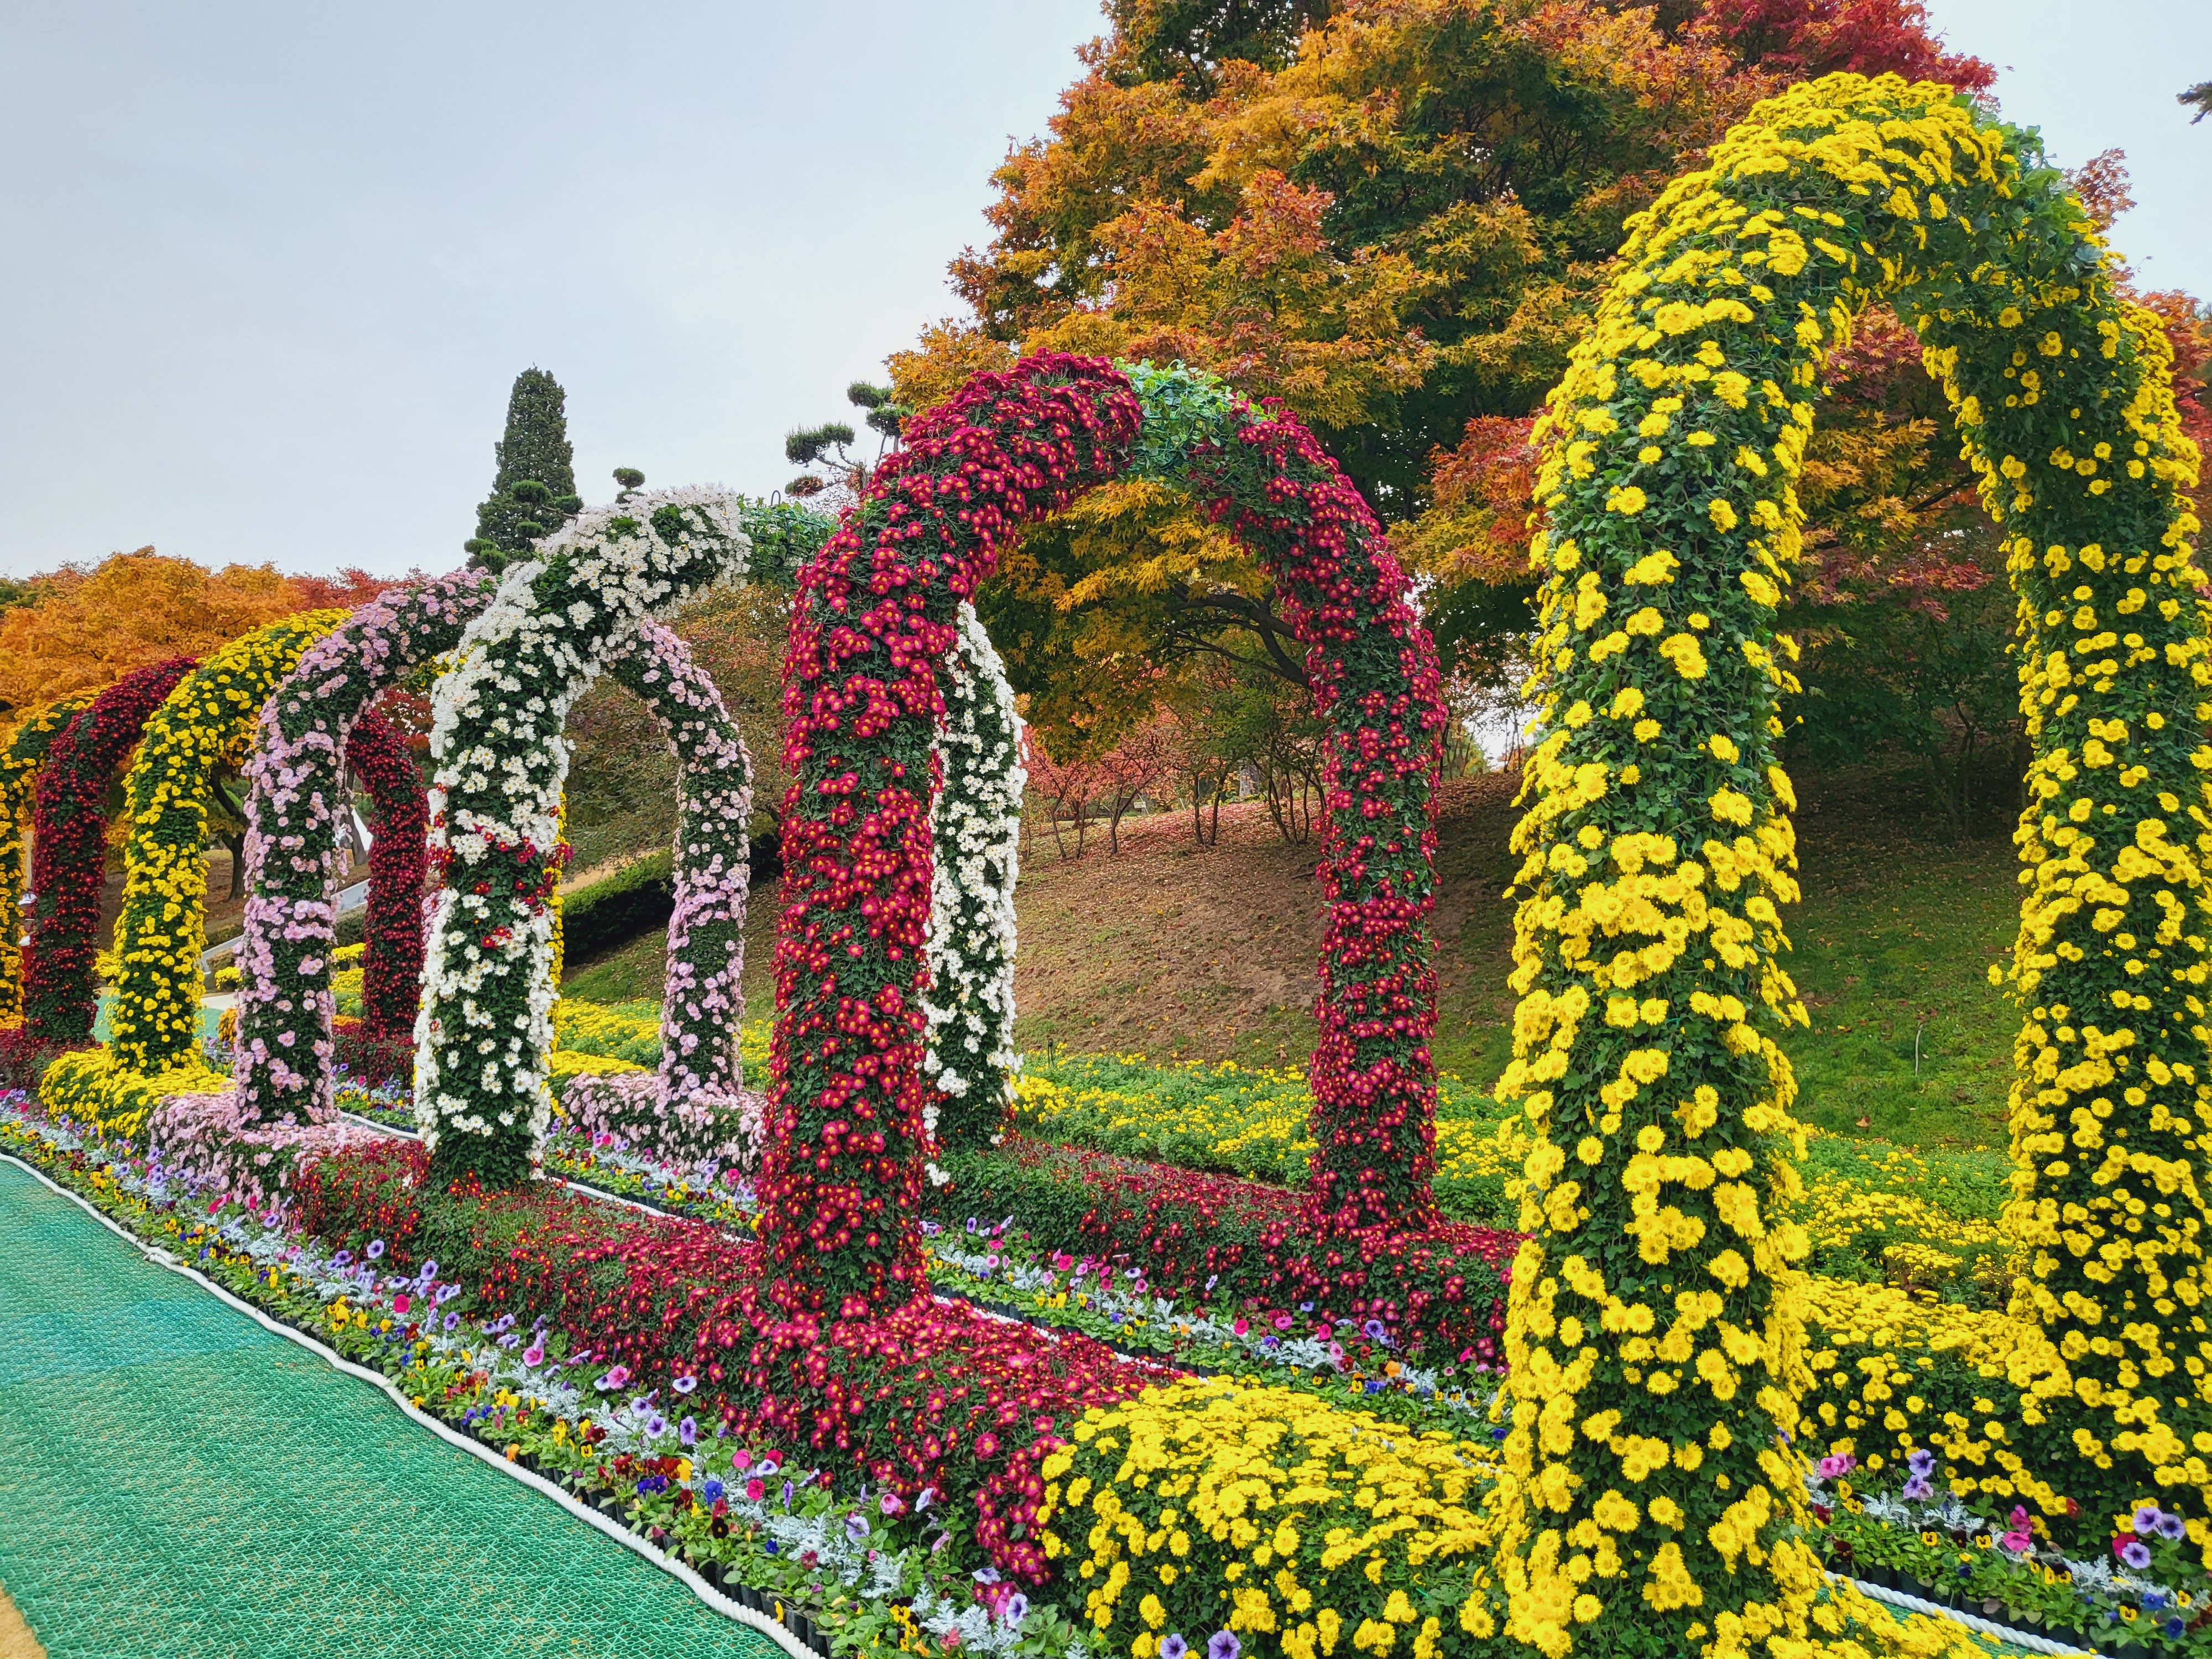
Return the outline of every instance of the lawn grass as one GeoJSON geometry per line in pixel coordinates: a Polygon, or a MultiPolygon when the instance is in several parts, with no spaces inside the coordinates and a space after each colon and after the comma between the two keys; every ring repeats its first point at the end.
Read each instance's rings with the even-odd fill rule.
{"type": "MultiPolygon", "coordinates": [[[[1929,806],[1923,775],[1914,767],[1886,767],[1798,783],[1801,903],[1784,912],[1792,950],[1784,957],[1813,1022],[1782,1040],[1799,1083],[1798,1115],[1823,1130],[1924,1147],[2002,1146],[2016,1013],[1987,980],[1987,969],[2009,948],[2017,924],[2017,869],[2005,819],[1984,818],[1962,835],[1929,806]]],[[[1443,825],[1438,859],[1440,880],[1480,891],[1454,935],[1440,927],[1440,953],[1456,957],[1457,973],[1440,975],[1438,1066],[1486,1089],[1510,1058],[1511,901],[1498,898],[1516,866],[1504,847],[1514,814],[1509,800],[1487,796],[1443,825]]]]}
{"type": "MultiPolygon", "coordinates": [[[[1784,1039],[1800,1085],[1799,1115],[1824,1131],[1927,1149],[2001,1148],[2015,1014],[1985,977],[2014,936],[2018,890],[2007,817],[1995,812],[1960,833],[1932,806],[1923,775],[1911,766],[1884,766],[1798,781],[1802,903],[1784,912],[1793,949],[1785,958],[1814,1022],[1784,1039]]],[[[1283,845],[1253,804],[1224,813],[1219,845],[1194,848],[1184,817],[1169,814],[1124,824],[1122,855],[1060,859],[1048,833],[1032,835],[1021,885],[1017,1042],[1040,1063],[1064,1055],[1128,1054],[1162,1063],[1228,1060],[1255,1070],[1303,1066],[1315,1038],[1310,1007],[1321,928],[1314,844],[1283,845]]],[[[1447,785],[1438,829],[1437,1063],[1472,1096],[1486,1092],[1510,1056],[1512,901],[1503,896],[1518,863],[1509,850],[1516,779],[1480,777],[1447,785]]],[[[606,1004],[659,996],[665,935],[658,930],[568,969],[563,993],[606,1004]]],[[[775,887],[756,892],[749,917],[744,989],[752,1017],[770,1012],[775,887]]]]}

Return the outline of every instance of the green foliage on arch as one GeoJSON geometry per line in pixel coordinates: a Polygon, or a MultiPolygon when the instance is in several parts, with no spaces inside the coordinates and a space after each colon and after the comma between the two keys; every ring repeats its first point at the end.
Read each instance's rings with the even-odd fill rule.
{"type": "Polygon", "coordinates": [[[2097,1516],[2137,1492],[2203,1514],[2203,1468],[2190,1437],[2212,1426],[2212,1346],[2203,1333],[2204,1133],[2212,1129],[2196,841],[2203,813],[2205,629],[2185,497],[2197,459],[2176,422],[2163,334],[2116,291],[2110,261],[2033,136],[1988,119],[1948,87],[1837,75],[1770,100],[1636,221],[1607,299],[1543,420],[1540,681],[1547,737],[1533,757],[1518,887],[1516,1060],[1500,1086],[1535,1126],[1508,1328],[1510,1412],[1498,1568],[1506,1634],[1547,1653],[1678,1650],[1808,1630],[1820,1568],[1802,1537],[1806,1355],[1790,1073],[1773,1036],[1803,1012],[1777,955],[1787,947],[1778,907],[1796,898],[1790,783],[1775,761],[1777,694],[1793,686],[1774,616],[1799,549],[1796,476],[1824,362],[1867,303],[1885,297],[1913,323],[2008,547],[2021,608],[2021,693],[2037,753],[2020,836],[2027,892],[2010,980],[2025,1011],[2013,1108],[2021,1344],[2057,1346],[2075,1394],[2029,1407],[1995,1474],[2050,1514],[2075,1497],[2097,1516]]]}

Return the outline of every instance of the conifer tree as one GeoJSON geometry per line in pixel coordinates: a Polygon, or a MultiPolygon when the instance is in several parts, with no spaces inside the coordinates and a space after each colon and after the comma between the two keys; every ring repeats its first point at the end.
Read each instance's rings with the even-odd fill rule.
{"type": "Polygon", "coordinates": [[[464,544],[473,565],[495,570],[581,509],[573,471],[573,450],[566,432],[564,392],[552,375],[532,366],[518,375],[511,392],[503,438],[495,447],[496,469],[492,493],[478,508],[477,534],[464,544]]]}

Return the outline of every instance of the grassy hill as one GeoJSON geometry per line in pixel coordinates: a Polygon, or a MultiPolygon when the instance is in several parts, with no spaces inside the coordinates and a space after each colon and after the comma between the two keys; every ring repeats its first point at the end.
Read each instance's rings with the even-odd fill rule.
{"type": "MultiPolygon", "coordinates": [[[[2001,1146],[2014,1017],[1985,976],[2012,937],[2016,913],[2015,866],[2005,827],[1992,822],[1962,837],[1929,805],[1917,770],[1870,769],[1833,778],[1799,781],[1802,905],[1785,917],[1796,948],[1789,963],[1814,1023],[1786,1042],[1801,1084],[1800,1114],[1822,1129],[1927,1147],[2001,1146]]],[[[1285,846],[1255,803],[1224,810],[1218,846],[1194,847],[1187,816],[1170,813],[1125,824],[1118,858],[1097,838],[1081,859],[1059,857],[1048,831],[1031,836],[1020,891],[1019,1037],[1025,1048],[1278,1065],[1301,1062],[1313,1041],[1314,967],[1322,933],[1313,845],[1285,846]]],[[[1510,1057],[1511,902],[1501,896],[1516,865],[1507,850],[1516,778],[1459,780],[1447,785],[1439,825],[1439,1065],[1486,1090],[1510,1057]]],[[[564,988],[598,1001],[657,997],[665,939],[657,932],[597,961],[572,964],[564,988]]],[[[744,987],[752,1018],[769,1013],[775,890],[755,895],[744,987]]]]}

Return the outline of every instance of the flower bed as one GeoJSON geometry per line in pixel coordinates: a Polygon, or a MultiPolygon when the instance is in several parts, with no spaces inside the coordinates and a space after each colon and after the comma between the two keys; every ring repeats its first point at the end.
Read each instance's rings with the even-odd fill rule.
{"type": "Polygon", "coordinates": [[[1279,1310],[1304,1304],[1314,1325],[1379,1321],[1413,1357],[1483,1363],[1496,1358],[1503,1316],[1504,1267],[1516,1242],[1514,1235],[1450,1223],[1416,1235],[1316,1236],[1296,1192],[1017,1138],[988,1152],[947,1155],[953,1183],[930,1199],[938,1218],[957,1226],[969,1217],[1011,1215],[1050,1246],[1142,1269],[1151,1284],[1174,1293],[1257,1297],[1279,1310]]]}
{"type": "Polygon", "coordinates": [[[842,1478],[871,1482],[912,1503],[927,1490],[974,1502],[979,1543],[1001,1571],[1034,1583],[1044,1575],[1043,1555],[1028,1528],[1042,1491],[1036,1463],[1081,1408],[1142,1388],[1146,1374],[1083,1338],[1042,1339],[1018,1327],[922,1301],[866,1326],[782,1320],[765,1304],[757,1251],[696,1222],[621,1216],[564,1191],[532,1190],[485,1197],[420,1190],[428,1164],[423,1147],[410,1144],[325,1159],[300,1179],[296,1216],[310,1233],[353,1249],[380,1238],[399,1267],[433,1259],[473,1284],[487,1308],[537,1319],[624,1368],[641,1388],[674,1388],[678,1378],[696,1378],[702,1404],[734,1432],[794,1443],[842,1478]]]}
{"type": "MultiPolygon", "coordinates": [[[[1305,1186],[1316,1146],[1310,1127],[1314,1097],[1303,1067],[1246,1067],[1232,1062],[1158,1064],[1136,1057],[1056,1054],[1028,1056],[1017,1088],[1016,1127],[1032,1137],[1295,1188],[1305,1186]]],[[[1440,1074],[1435,1132],[1436,1170],[1431,1184],[1437,1208],[1451,1219],[1510,1226],[1518,1209],[1504,1194],[1507,1182],[1518,1176],[1529,1148],[1518,1114],[1501,1116],[1495,1102],[1455,1077],[1440,1074]]]]}
{"type": "MultiPolygon", "coordinates": [[[[800,1601],[842,1653],[903,1635],[915,1650],[1044,1656],[1098,1653],[1103,1621],[1085,1613],[1093,1579],[1041,1523],[1046,1455],[1097,1461],[1118,1400],[1134,1403],[1181,1448],[1204,1447],[1209,1502],[1231,1499],[1224,1407],[1248,1429],[1290,1407],[1304,1433],[1334,1454],[1337,1490],[1324,1503],[1285,1492],[1322,1522],[1365,1507],[1365,1481],[1388,1480],[1393,1502],[1429,1521],[1466,1488],[1476,1448],[1328,1406],[1310,1394],[1218,1381],[1194,1387],[1129,1364],[1079,1337],[1053,1340],[1013,1325],[925,1304],[868,1333],[774,1325],[732,1344],[726,1330],[759,1281],[743,1246],[692,1223],[638,1219],[562,1193],[422,1200],[392,1177],[420,1175],[423,1159],[374,1149],[321,1163],[283,1223],[207,1193],[197,1182],[34,1121],[0,1115],[0,1140],[93,1198],[106,1212],[256,1303],[393,1380],[410,1397],[731,1584],[767,1585],[800,1601]]],[[[1426,1534],[1390,1544],[1399,1528],[1376,1514],[1363,1542],[1395,1564],[1391,1582],[1377,1585],[1358,1561],[1336,1598],[1352,1629],[1391,1619],[1407,1589],[1455,1608],[1467,1585],[1426,1534]]],[[[1225,1608],[1215,1611],[1212,1640],[1256,1626],[1225,1608]]],[[[1255,1559],[1239,1528],[1231,1551],[1255,1559]]]]}
{"type": "Polygon", "coordinates": [[[1466,1638],[1486,1642],[1496,1631],[1482,1583],[1492,1528],[1480,1511],[1492,1471],[1451,1436],[1395,1431],[1285,1390],[1216,1379],[1149,1391],[1139,1399],[1088,1414],[1074,1426],[1074,1443],[1044,1460],[1043,1548],[1078,1574],[1084,1616],[1113,1650],[1175,1659],[1206,1643],[1212,1659],[1227,1659],[1246,1641],[1302,1659],[1336,1651],[1345,1638],[1356,1651],[1388,1654],[1402,1636],[1418,1659],[1443,1651],[1446,1618],[1466,1638]]]}
{"type": "Polygon", "coordinates": [[[490,1313],[465,1285],[435,1262],[398,1274],[381,1249],[341,1249],[228,1204],[205,1205],[191,1182],[66,1128],[27,1129],[0,1098],[0,1149],[27,1159],[140,1237],[171,1251],[234,1294],[393,1382],[417,1407],[562,1487],[759,1611],[779,1613],[801,1639],[825,1638],[839,1655],[875,1650],[879,1642],[1012,1659],[1062,1659],[1080,1635],[1052,1607],[1031,1605],[993,1569],[975,1566],[969,1528],[946,1502],[911,1504],[868,1491],[836,1490],[829,1470],[775,1442],[733,1437],[681,1389],[635,1392],[627,1374],[564,1336],[490,1313]]]}
{"type": "MultiPolygon", "coordinates": [[[[165,1243],[347,1353],[400,1381],[422,1401],[644,1532],[651,1540],[746,1582],[774,1585],[814,1610],[843,1650],[927,1628],[942,1643],[957,1627],[970,1650],[1060,1656],[1106,1611],[1116,1651],[1148,1635],[1151,1653],[1203,1612],[1167,1597],[1194,1559],[1226,1602],[1232,1589],[1267,1594],[1266,1607],[1248,1594],[1220,1613],[1223,1631],[1255,1651],[1291,1650],[1302,1622],[1326,1653],[1320,1610],[1338,1609],[1340,1637],[1367,1632],[1371,1651],[1385,1626],[1416,1643],[1436,1617],[1431,1652],[1488,1652],[1470,1633],[1497,1606],[1466,1607],[1485,1588],[1474,1558],[1452,1549],[1416,1561],[1390,1540],[1408,1528],[1363,1523],[1341,1512],[1347,1490],[1353,1510],[1371,1483],[1350,1481],[1349,1448],[1363,1445],[1386,1461],[1401,1458],[1419,1467],[1389,1504],[1404,1504],[1414,1527],[1452,1504],[1451,1489],[1471,1472],[1486,1482],[1480,1398],[1448,1399],[1403,1385],[1417,1370],[1378,1337],[1346,1334],[1352,1351],[1339,1371],[1320,1345],[1296,1332],[1176,1306],[1121,1270],[1061,1257],[1040,1258],[1006,1229],[948,1231],[936,1245],[940,1278],[962,1291],[1065,1324],[1088,1321],[1110,1340],[1143,1345],[1156,1339],[1181,1362],[1259,1371],[1231,1389],[1221,1383],[1165,1389],[1074,1418],[1062,1521],[1080,1503],[1095,1528],[1083,1537],[1063,1525],[1033,1535],[1058,1537],[1066,1550],[1052,1581],[1018,1596],[997,1570],[924,1573],[976,1559],[960,1505],[865,1480],[855,1501],[851,1465],[808,1448],[795,1430],[778,1433],[721,1419],[726,1382],[688,1361],[665,1279],[641,1296],[641,1255],[668,1236],[629,1231],[663,1225],[564,1195],[552,1208],[522,1199],[448,1201],[447,1224],[473,1213],[458,1261],[483,1263],[483,1284],[394,1249],[381,1231],[343,1243],[290,1229],[272,1234],[259,1218],[222,1201],[188,1209],[178,1200],[201,1183],[162,1170],[165,1243]],[[1288,1468],[1285,1443],[1262,1425],[1288,1425],[1324,1449],[1335,1449],[1327,1486],[1295,1495],[1292,1528],[1304,1551],[1320,1522],[1321,1547],[1364,1540],[1358,1579],[1339,1585],[1334,1567],[1273,1559],[1275,1528],[1244,1537],[1228,1517],[1175,1554],[1171,1528],[1148,1527],[1140,1553],[1124,1533],[1120,1560],[1099,1560],[1098,1494],[1121,1481],[1107,1505],[1119,1520],[1160,1501],[1158,1474],[1085,1441],[1081,1429],[1112,1436],[1141,1425],[1148,1459],[1176,1465],[1169,1477],[1232,1491],[1223,1477],[1243,1456],[1256,1459],[1248,1474],[1288,1468]],[[660,1389],[625,1359],[576,1341],[577,1326],[610,1322],[651,1351],[673,1331],[660,1389]],[[795,1503],[780,1504],[774,1476],[763,1476],[763,1456],[796,1474],[795,1503]],[[1383,1392],[1358,1395],[1367,1411],[1347,1414],[1346,1373],[1383,1392]],[[826,1532],[866,1542],[878,1556],[821,1548],[826,1532]],[[914,1523],[943,1528],[933,1549],[915,1540],[914,1523]],[[1091,1600],[1121,1565],[1128,1571],[1111,1599],[1091,1600]],[[1383,1582],[1367,1579],[1365,1560],[1379,1558],[1383,1582]],[[356,1257],[374,1255],[369,1285],[356,1257]],[[1090,1486],[1074,1496],[1073,1480],[1090,1471],[1090,1486]],[[550,1295],[564,1310],[557,1317],[538,1299],[550,1295]],[[1163,1622],[1148,1623],[1146,1595],[1163,1622]]],[[[1906,1523],[1965,1523],[1971,1512],[1955,1493],[1892,1514],[1896,1503],[1869,1475],[1839,1468],[1811,1492],[1816,1541],[1838,1567],[2061,1633],[2149,1638],[2152,1650],[2204,1651],[2203,1626],[2170,1641],[2164,1627],[2182,1613],[2193,1622],[2203,1609],[2187,1561],[2158,1557],[2157,1573],[2139,1571],[2124,1555],[2108,1570],[2060,1560],[2045,1542],[2023,1564],[2004,1539],[1972,1533],[1939,1540],[1951,1556],[1971,1556],[1970,1578],[1906,1523]],[[1927,1576],[1931,1565],[1946,1565],[1963,1591],[1927,1576]]],[[[1909,1631],[1850,1595],[1826,1604],[1873,1652],[1973,1652],[1957,1631],[1917,1623],[1909,1631]]],[[[144,1231],[144,1162],[106,1164],[78,1151],[49,1171],[69,1177],[144,1231]]],[[[411,1194],[360,1190],[362,1226],[407,1230],[418,1255],[425,1234],[411,1194]]],[[[74,1143],[68,1125],[0,1113],[0,1136],[36,1156],[74,1143]]],[[[726,1222],[748,1213],[742,1188],[711,1197],[660,1188],[659,1197],[710,1206],[726,1222]]],[[[1893,1488],[1920,1466],[1909,1460],[1886,1479],[1893,1488]]]]}

